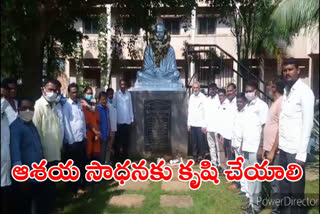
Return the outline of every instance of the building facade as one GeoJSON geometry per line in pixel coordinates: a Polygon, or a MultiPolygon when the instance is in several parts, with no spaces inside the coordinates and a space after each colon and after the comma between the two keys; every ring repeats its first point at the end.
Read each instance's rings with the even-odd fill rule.
{"type": "MultiPolygon", "coordinates": [[[[182,83],[189,84],[185,79],[190,80],[197,68],[193,63],[186,60],[185,53],[186,48],[185,43],[191,44],[208,45],[217,45],[235,59],[237,59],[236,46],[236,40],[231,31],[231,28],[220,22],[218,17],[213,9],[203,4],[192,11],[192,15],[188,17],[178,13],[177,15],[164,14],[157,18],[157,22],[163,23],[171,35],[171,44],[175,50],[178,68],[181,74],[182,83]],[[191,64],[186,67],[186,63],[191,64]]],[[[119,21],[119,12],[109,4],[104,7],[100,8],[99,12],[107,14],[108,42],[108,47],[107,52],[110,57],[110,65],[111,72],[110,85],[115,91],[120,87],[118,83],[120,79],[125,79],[129,83],[129,87],[133,87],[136,76],[136,72],[140,70],[143,63],[143,54],[146,44],[143,38],[145,34],[142,29],[136,29],[127,26],[121,29],[121,36],[116,37],[116,27],[119,21]],[[115,44],[111,41],[121,41],[122,43],[120,54],[118,53],[119,60],[115,60],[111,58],[112,52],[115,51],[115,44]],[[128,46],[130,46],[134,53],[129,51],[128,46]]],[[[302,30],[294,39],[293,43],[286,51],[287,56],[293,57],[298,59],[301,71],[301,77],[313,90],[316,96],[319,97],[319,30],[307,34],[302,30]]],[[[98,60],[98,19],[94,18],[86,20],[78,20],[75,24],[75,28],[86,35],[88,39],[83,39],[84,70],[83,75],[84,79],[90,82],[94,90],[102,90],[107,87],[101,84],[100,68],[98,60]]],[[[258,76],[266,82],[274,78],[279,72],[279,66],[276,59],[267,57],[264,61],[264,71],[259,70],[257,60],[252,62],[250,69],[258,76]]],[[[75,66],[75,61],[71,58],[67,58],[65,65],[65,73],[62,80],[63,86],[76,81],[75,66]]],[[[226,77],[228,82],[235,82],[239,81],[235,73],[225,77],[215,77],[215,81],[219,87],[226,86],[220,80],[226,77]]],[[[230,61],[230,66],[236,69],[236,65],[230,61]]]]}

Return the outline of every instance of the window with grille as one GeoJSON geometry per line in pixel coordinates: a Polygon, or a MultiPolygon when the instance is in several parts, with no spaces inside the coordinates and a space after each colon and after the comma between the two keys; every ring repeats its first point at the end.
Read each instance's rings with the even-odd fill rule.
{"type": "Polygon", "coordinates": [[[198,34],[215,34],[216,28],[216,18],[214,17],[199,17],[198,20],[198,34]]]}
{"type": "Polygon", "coordinates": [[[179,35],[180,33],[180,19],[176,18],[167,18],[169,19],[164,19],[164,25],[167,31],[172,35],[179,35]]]}
{"type": "Polygon", "coordinates": [[[89,18],[85,18],[87,19],[83,20],[84,27],[83,27],[85,35],[86,34],[98,34],[98,26],[99,18],[97,17],[91,17],[89,18]]]}
{"type": "Polygon", "coordinates": [[[139,28],[135,26],[130,22],[133,22],[128,19],[130,18],[123,18],[123,33],[126,34],[130,34],[135,35],[139,34],[140,28],[139,28]]]}

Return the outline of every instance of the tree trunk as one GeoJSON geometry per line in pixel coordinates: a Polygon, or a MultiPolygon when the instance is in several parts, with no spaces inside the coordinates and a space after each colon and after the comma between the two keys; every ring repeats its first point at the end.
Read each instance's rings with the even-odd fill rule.
{"type": "Polygon", "coordinates": [[[23,86],[22,96],[27,96],[32,98],[37,99],[41,96],[41,91],[43,75],[43,60],[44,52],[43,54],[44,47],[44,43],[47,32],[53,22],[53,18],[55,14],[51,13],[46,13],[46,9],[45,5],[41,4],[39,6],[39,22],[35,22],[35,25],[30,33],[26,32],[27,35],[25,40],[21,43],[22,49],[22,64],[23,68],[22,79],[22,88],[23,86]]]}
{"type": "Polygon", "coordinates": [[[22,84],[23,90],[21,91],[21,95],[30,97],[36,99],[41,96],[42,77],[43,55],[43,38],[40,33],[34,32],[32,36],[30,41],[24,41],[24,48],[22,54],[22,64],[23,68],[22,77],[22,84]]]}

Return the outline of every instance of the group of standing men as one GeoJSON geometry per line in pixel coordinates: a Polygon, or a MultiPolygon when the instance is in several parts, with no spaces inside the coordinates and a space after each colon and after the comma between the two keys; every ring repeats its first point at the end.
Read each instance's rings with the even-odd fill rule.
{"type": "Polygon", "coordinates": [[[134,119],[132,106],[131,95],[126,89],[126,84],[125,80],[120,80],[120,90],[115,93],[112,88],[102,91],[94,98],[92,88],[88,87],[84,89],[83,97],[81,99],[78,85],[72,82],[68,87],[68,100],[61,93],[61,83],[57,80],[53,79],[45,82],[42,89],[42,95],[36,102],[28,98],[21,98],[18,103],[16,99],[17,89],[16,81],[6,79],[1,82],[1,173],[2,213],[29,213],[33,210],[37,213],[52,213],[54,209],[57,195],[55,182],[48,180],[42,183],[32,179],[22,182],[15,182],[11,177],[11,168],[17,165],[27,165],[30,169],[33,162],[39,164],[42,159],[47,160],[47,169],[61,161],[72,159],[81,172],[81,178],[76,182],[70,182],[69,186],[74,198],[84,193],[84,187],[89,184],[84,180],[84,174],[85,165],[96,159],[102,163],[111,164],[111,150],[114,154],[114,160],[118,161],[121,157],[125,159],[128,155],[130,135],[129,128],[134,119]]]}
{"type": "MultiPolygon", "coordinates": [[[[268,159],[270,163],[282,166],[285,170],[290,163],[298,163],[304,171],[309,141],[313,125],[314,105],[315,100],[312,90],[299,78],[300,70],[295,58],[288,58],[283,65],[283,78],[270,81],[267,88],[268,95],[273,101],[269,109],[267,104],[257,96],[258,92],[258,84],[253,81],[247,81],[245,88],[245,92],[236,94],[236,85],[232,83],[228,84],[226,89],[218,89],[215,83],[209,84],[207,96],[200,92],[200,86],[198,82],[193,83],[193,93],[190,97],[188,111],[188,131],[190,132],[193,158],[196,163],[204,159],[204,137],[206,136],[210,152],[212,164],[220,169],[220,172],[228,168],[225,161],[232,160],[239,156],[244,156],[244,167],[252,166],[264,159],[268,159]]],[[[280,181],[276,180],[271,182],[272,213],[294,213],[303,213],[305,209],[296,205],[295,199],[304,199],[305,178],[303,172],[303,176],[298,182],[291,182],[286,179],[280,181]],[[292,200],[291,206],[285,206],[285,201],[288,197],[292,200]]],[[[248,181],[243,178],[239,183],[234,183],[228,188],[233,190],[238,189],[238,194],[244,195],[243,201],[248,202],[240,208],[249,213],[258,213],[261,209],[261,199],[262,183],[258,181],[248,181]]]]}
{"type": "MultiPolygon", "coordinates": [[[[114,158],[119,161],[121,146],[125,159],[128,155],[130,138],[130,128],[134,120],[131,95],[126,89],[126,81],[120,80],[120,90],[115,93],[111,88],[99,93],[94,103],[93,90],[89,87],[84,90],[84,95],[81,100],[78,84],[72,83],[68,86],[68,100],[61,95],[61,83],[56,80],[47,80],[42,89],[42,96],[34,103],[31,99],[25,98],[20,99],[19,104],[16,100],[16,82],[7,80],[1,82],[1,188],[2,198],[9,199],[9,195],[13,193],[20,206],[15,206],[2,200],[3,213],[9,213],[13,208],[17,208],[16,213],[26,213],[31,212],[31,201],[35,202],[38,213],[52,213],[56,197],[56,186],[54,182],[47,181],[42,184],[32,179],[19,183],[12,181],[10,171],[14,165],[26,165],[30,167],[33,162],[39,163],[43,159],[47,160],[47,168],[56,164],[62,160],[72,159],[75,165],[80,168],[82,177],[77,183],[70,182],[70,187],[76,197],[84,192],[84,166],[92,160],[110,164],[111,147],[114,146],[114,158]]],[[[274,100],[269,109],[267,104],[257,96],[258,92],[258,83],[249,81],[245,85],[245,93],[237,93],[236,85],[231,83],[225,88],[218,89],[215,83],[209,84],[207,96],[200,92],[200,85],[197,81],[193,85],[193,93],[190,97],[188,108],[188,129],[190,133],[193,159],[197,162],[204,158],[204,135],[207,139],[212,164],[218,167],[221,171],[228,168],[226,161],[234,159],[239,156],[243,156],[245,160],[244,167],[252,166],[263,159],[268,159],[272,164],[280,165],[286,170],[289,163],[298,163],[304,170],[307,154],[307,149],[313,124],[314,96],[310,88],[299,79],[300,70],[295,59],[290,58],[283,64],[283,80],[271,81],[268,86],[268,95],[274,100]]],[[[256,213],[260,211],[261,181],[250,182],[243,179],[239,183],[233,184],[248,201],[242,208],[250,213],[256,213]]],[[[271,194],[273,199],[281,199],[288,196],[292,198],[304,198],[305,179],[304,175],[298,182],[290,182],[285,179],[281,181],[273,180],[271,194]]],[[[273,203],[272,213],[279,213],[280,208],[291,213],[294,208],[296,213],[304,210],[300,207],[292,206],[286,207],[281,204],[273,203]]]]}

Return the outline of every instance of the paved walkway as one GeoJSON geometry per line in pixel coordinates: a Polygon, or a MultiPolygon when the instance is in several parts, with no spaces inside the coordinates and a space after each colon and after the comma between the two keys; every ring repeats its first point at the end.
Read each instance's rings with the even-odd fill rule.
{"type": "MultiPolygon", "coordinates": [[[[173,167],[173,179],[168,182],[161,182],[161,187],[162,193],[160,197],[160,207],[171,207],[184,208],[188,208],[193,206],[193,200],[191,196],[185,195],[174,195],[174,193],[185,192],[191,191],[188,186],[188,182],[182,182],[177,179],[177,167],[173,167]],[[167,194],[170,193],[170,195],[167,194]]],[[[138,182],[128,181],[125,185],[116,187],[119,190],[125,190],[124,194],[117,196],[113,196],[109,202],[109,206],[120,207],[131,207],[138,208],[142,206],[145,199],[145,196],[142,194],[130,194],[125,192],[127,191],[142,190],[147,191],[151,191],[150,181],[142,182],[138,182]]]]}
{"type": "MultiPolygon", "coordinates": [[[[188,186],[188,182],[183,182],[179,181],[177,177],[178,173],[178,167],[172,167],[173,171],[173,177],[171,181],[167,182],[161,182],[161,188],[160,199],[159,203],[161,208],[175,207],[176,208],[189,208],[194,206],[193,199],[191,195],[191,191],[188,186]]],[[[120,208],[137,208],[142,207],[146,199],[145,194],[152,191],[151,181],[147,181],[143,182],[136,181],[138,182],[129,181],[123,186],[118,185],[115,189],[124,191],[122,195],[113,196],[109,201],[109,206],[120,208]],[[137,190],[138,194],[135,193],[137,190]]],[[[311,181],[319,179],[319,172],[312,169],[306,169],[306,180],[311,181]]],[[[261,213],[267,213],[271,210],[267,209],[261,213]]]]}

